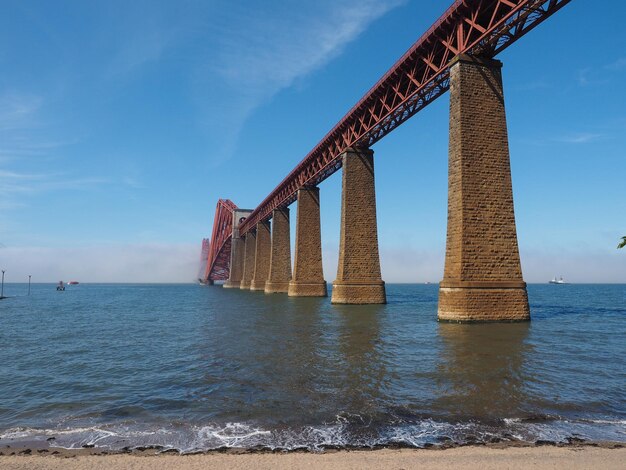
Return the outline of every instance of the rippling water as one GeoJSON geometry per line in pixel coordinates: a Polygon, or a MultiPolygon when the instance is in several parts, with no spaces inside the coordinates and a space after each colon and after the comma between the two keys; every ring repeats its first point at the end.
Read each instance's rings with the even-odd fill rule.
{"type": "Polygon", "coordinates": [[[96,446],[115,450],[151,445],[190,451],[229,447],[286,449],[392,445],[420,446],[497,441],[569,441],[573,439],[626,442],[626,285],[529,285],[532,322],[523,324],[445,324],[436,322],[437,285],[388,285],[388,306],[331,306],[329,299],[296,299],[285,296],[191,285],[70,285],[65,292],[56,292],[53,285],[34,285],[31,297],[26,295],[26,285],[5,285],[5,295],[14,296],[0,302],[0,445],[39,442],[61,447],[96,446]]]}

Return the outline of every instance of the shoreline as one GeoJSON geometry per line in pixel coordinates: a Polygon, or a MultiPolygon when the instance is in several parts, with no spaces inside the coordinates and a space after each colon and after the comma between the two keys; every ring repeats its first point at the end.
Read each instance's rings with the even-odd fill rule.
{"type": "Polygon", "coordinates": [[[350,446],[340,447],[329,446],[318,450],[312,450],[308,448],[274,449],[263,447],[252,448],[232,447],[223,447],[205,450],[181,451],[177,449],[157,445],[141,446],[130,448],[112,449],[90,445],[85,445],[79,448],[68,448],[51,446],[48,442],[36,441],[28,443],[21,443],[14,446],[5,444],[0,446],[0,459],[9,456],[21,456],[34,455],[67,457],[121,455],[150,456],[169,455],[183,457],[194,455],[256,455],[271,454],[275,455],[294,454],[303,454],[320,455],[344,452],[377,452],[386,450],[393,451],[415,451],[438,452],[467,448],[503,450],[512,449],[543,449],[548,448],[571,449],[603,449],[607,450],[626,449],[626,442],[614,441],[588,441],[572,439],[568,442],[540,441],[535,442],[513,441],[508,441],[462,444],[452,443],[435,444],[418,447],[400,444],[369,447],[354,447],[350,446]]]}
{"type": "Polygon", "coordinates": [[[324,452],[296,451],[287,452],[231,449],[185,454],[170,451],[162,452],[152,449],[121,452],[108,452],[97,449],[56,450],[39,449],[33,454],[31,449],[1,448],[0,465],[3,469],[12,470],[31,468],[51,469],[122,469],[127,468],[153,470],[159,468],[172,468],[190,470],[205,468],[256,469],[308,468],[365,469],[393,468],[482,469],[521,468],[553,469],[558,468],[577,469],[598,467],[605,469],[622,468],[626,458],[626,446],[620,442],[599,444],[531,445],[474,445],[443,448],[435,447],[426,449],[386,448],[368,450],[332,449],[324,452]],[[6,455],[9,449],[13,455],[6,455]]]}

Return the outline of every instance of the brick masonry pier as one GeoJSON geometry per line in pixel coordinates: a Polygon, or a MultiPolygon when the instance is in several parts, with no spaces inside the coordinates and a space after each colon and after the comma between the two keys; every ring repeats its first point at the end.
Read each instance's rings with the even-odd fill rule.
{"type": "Polygon", "coordinates": [[[237,209],[233,211],[233,223],[230,263],[230,267],[229,278],[223,285],[224,288],[240,288],[241,281],[243,276],[245,251],[245,240],[239,236],[239,222],[253,211],[249,210],[237,209]]]}
{"type": "Polygon", "coordinates": [[[250,289],[254,291],[264,291],[269,272],[270,252],[271,245],[270,222],[261,222],[257,224],[254,272],[250,289]]]}
{"type": "Polygon", "coordinates": [[[515,223],[507,131],[501,72],[502,62],[463,55],[453,60],[450,70],[450,99],[448,219],[444,278],[440,284],[438,318],[445,321],[515,321],[530,320],[530,315],[525,282],[522,277],[515,223]]]}
{"type": "Polygon", "coordinates": [[[274,210],[272,214],[272,223],[271,246],[269,276],[265,286],[265,293],[287,293],[291,279],[291,256],[290,237],[289,208],[274,210]]]}
{"type": "Polygon", "coordinates": [[[327,296],[327,287],[323,276],[321,242],[319,188],[315,187],[298,189],[297,198],[296,238],[293,276],[288,289],[288,296],[312,296],[322,297],[327,296]]]}
{"type": "Polygon", "coordinates": [[[339,256],[337,278],[333,284],[331,303],[342,304],[386,304],[385,285],[381,278],[377,230],[373,151],[366,149],[357,150],[350,148],[343,155],[342,197],[339,256]]]}
{"type": "Polygon", "coordinates": [[[245,236],[245,246],[244,265],[243,276],[240,285],[240,289],[250,289],[251,283],[254,273],[255,256],[256,246],[256,233],[251,230],[245,236]]]}

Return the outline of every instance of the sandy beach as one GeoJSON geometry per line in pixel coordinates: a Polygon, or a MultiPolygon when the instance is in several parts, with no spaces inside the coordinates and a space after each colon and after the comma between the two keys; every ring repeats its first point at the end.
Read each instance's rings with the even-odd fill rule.
{"type": "Polygon", "coordinates": [[[479,447],[465,447],[442,450],[384,449],[372,451],[341,451],[318,454],[312,453],[213,453],[190,455],[155,454],[149,453],[87,455],[66,450],[51,456],[52,451],[33,455],[6,455],[0,456],[0,467],[5,470],[38,469],[77,469],[131,469],[135,470],[176,469],[190,470],[211,468],[228,469],[325,469],[330,468],[342,470],[355,469],[404,469],[417,468],[424,469],[435,468],[440,470],[451,469],[562,469],[626,469],[626,448],[576,447],[543,447],[511,447],[501,448],[479,447]]]}

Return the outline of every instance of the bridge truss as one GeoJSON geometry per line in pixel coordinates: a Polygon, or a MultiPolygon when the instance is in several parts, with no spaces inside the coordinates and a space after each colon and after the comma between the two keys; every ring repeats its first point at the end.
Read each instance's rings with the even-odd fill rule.
{"type": "MultiPolygon", "coordinates": [[[[230,258],[233,224],[233,211],[238,208],[232,201],[225,199],[219,199],[217,205],[215,215],[212,235],[208,246],[205,269],[200,281],[204,282],[222,280],[227,280],[230,273],[230,258]]],[[[203,254],[205,248],[203,241],[203,254]]]]}
{"type": "Polygon", "coordinates": [[[431,27],[367,93],[261,203],[240,226],[240,234],[244,234],[254,228],[258,222],[268,219],[274,209],[284,207],[294,202],[299,188],[318,184],[341,168],[341,155],[348,147],[369,147],[384,137],[448,90],[449,86],[449,61],[459,54],[469,54],[482,57],[492,58],[572,0],[456,0],[450,7],[431,27]]]}

